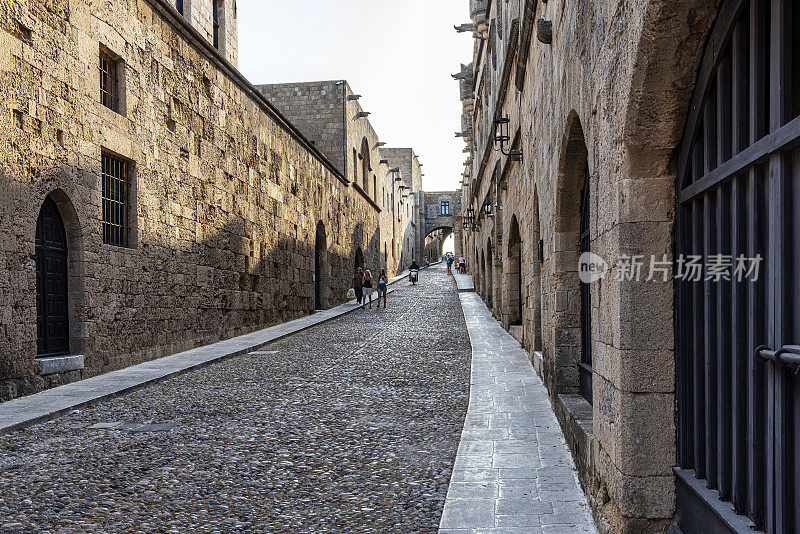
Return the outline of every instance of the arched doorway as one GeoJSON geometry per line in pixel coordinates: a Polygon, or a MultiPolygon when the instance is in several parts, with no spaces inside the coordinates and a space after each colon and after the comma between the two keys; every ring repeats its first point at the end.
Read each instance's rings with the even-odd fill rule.
{"type": "Polygon", "coordinates": [[[531,245],[528,246],[529,253],[536,254],[530,263],[532,267],[531,287],[533,304],[532,308],[533,316],[533,350],[538,351],[543,350],[543,342],[542,281],[542,266],[544,262],[545,251],[544,250],[544,243],[541,238],[538,199],[538,192],[534,192],[532,220],[533,226],[531,243],[535,248],[535,252],[531,252],[531,245]]]}
{"type": "Polygon", "coordinates": [[[68,270],[68,255],[67,236],[62,217],[55,202],[48,196],[43,203],[37,222],[35,242],[37,325],[37,354],[41,356],[67,354],[70,350],[69,341],[68,270]]]}
{"type": "Polygon", "coordinates": [[[486,301],[487,305],[491,310],[493,307],[493,271],[492,248],[491,240],[488,238],[486,248],[486,260],[485,264],[486,284],[486,301]]]}
{"type": "Polygon", "coordinates": [[[575,243],[563,251],[553,255],[554,265],[548,272],[554,277],[555,289],[563,294],[580,295],[580,299],[568,298],[566,307],[555,311],[556,330],[555,335],[557,356],[555,363],[556,369],[544,371],[553,372],[557,393],[579,393],[592,404],[592,339],[591,286],[580,281],[579,270],[580,253],[591,250],[591,209],[593,200],[589,187],[589,175],[588,156],[583,129],[577,113],[573,111],[569,115],[559,163],[560,168],[556,202],[556,233],[561,234],[565,243],[575,243]]]}
{"type": "Polygon", "coordinates": [[[485,254],[484,250],[481,250],[480,255],[480,272],[479,276],[480,284],[480,292],[485,301],[488,299],[486,288],[486,265],[485,254]]]}
{"type": "Polygon", "coordinates": [[[796,374],[800,340],[800,165],[800,34],[800,10],[793,0],[723,2],[705,49],[678,156],[676,183],[678,194],[676,253],[676,352],[679,467],[676,488],[679,526],[687,534],[735,528],[749,529],[748,523],[771,534],[800,532],[800,375],[796,374]],[[705,271],[699,278],[681,269],[680,257],[704,259],[705,271]],[[721,257],[728,276],[714,277],[709,269],[721,257]],[[738,270],[752,268],[757,261],[759,276],[738,270]],[[720,518],[720,508],[729,514],[720,518]]]}
{"type": "Polygon", "coordinates": [[[327,308],[327,297],[328,279],[330,271],[328,264],[327,239],[326,230],[324,224],[320,221],[317,226],[315,245],[315,309],[320,310],[327,308]]]}
{"type": "Polygon", "coordinates": [[[514,215],[510,226],[508,242],[508,257],[507,274],[508,300],[507,307],[508,325],[513,326],[523,324],[523,306],[524,300],[522,266],[522,244],[519,226],[516,215],[514,215]]]}
{"type": "MultiPolygon", "coordinates": [[[[581,358],[579,367],[581,395],[591,404],[592,400],[592,340],[591,335],[592,315],[591,284],[580,282],[581,333],[581,358]]],[[[587,166],[584,171],[583,189],[581,193],[580,210],[580,218],[579,251],[581,255],[591,252],[591,233],[590,229],[591,211],[591,192],[587,166]]]]}
{"type": "Polygon", "coordinates": [[[363,251],[360,247],[358,247],[355,254],[355,259],[353,272],[355,272],[359,267],[363,269],[365,268],[365,263],[363,251]]]}

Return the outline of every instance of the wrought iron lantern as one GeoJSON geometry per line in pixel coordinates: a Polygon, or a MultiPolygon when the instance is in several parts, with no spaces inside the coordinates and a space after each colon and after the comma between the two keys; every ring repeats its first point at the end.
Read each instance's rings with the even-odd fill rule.
{"type": "Polygon", "coordinates": [[[487,197],[482,207],[482,215],[488,216],[490,217],[494,217],[493,210],[493,205],[491,199],[487,197]]]}
{"type": "Polygon", "coordinates": [[[499,143],[501,153],[506,156],[511,158],[517,161],[521,161],[523,154],[521,150],[516,151],[506,150],[506,145],[509,144],[511,140],[509,131],[510,125],[510,120],[507,116],[494,119],[493,123],[495,128],[494,140],[497,145],[499,143]]]}

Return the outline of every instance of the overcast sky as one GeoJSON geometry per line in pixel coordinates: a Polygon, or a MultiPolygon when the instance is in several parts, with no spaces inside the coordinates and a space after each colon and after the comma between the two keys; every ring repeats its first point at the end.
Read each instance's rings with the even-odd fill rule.
{"type": "Polygon", "coordinates": [[[453,134],[460,129],[461,106],[457,81],[450,76],[459,71],[459,64],[469,62],[472,50],[471,34],[457,34],[452,26],[468,22],[468,0],[237,0],[239,29],[239,69],[253,84],[301,81],[347,79],[356,94],[362,94],[361,107],[372,113],[369,119],[380,137],[389,147],[413,147],[423,163],[423,189],[428,190],[455,190],[458,186],[466,155],[461,152],[466,145],[453,134]]]}

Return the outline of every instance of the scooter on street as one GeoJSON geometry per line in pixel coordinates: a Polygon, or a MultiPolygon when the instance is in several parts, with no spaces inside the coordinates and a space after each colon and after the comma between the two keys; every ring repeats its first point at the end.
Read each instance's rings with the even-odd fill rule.
{"type": "Polygon", "coordinates": [[[416,269],[412,270],[410,270],[409,277],[409,279],[414,286],[417,283],[418,279],[418,275],[419,271],[416,269]]]}

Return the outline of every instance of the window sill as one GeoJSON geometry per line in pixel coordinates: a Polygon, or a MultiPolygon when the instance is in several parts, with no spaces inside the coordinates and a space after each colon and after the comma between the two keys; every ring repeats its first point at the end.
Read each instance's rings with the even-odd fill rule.
{"type": "Polygon", "coordinates": [[[591,447],[593,440],[593,409],[591,404],[579,394],[559,394],[554,404],[555,411],[577,469],[581,483],[585,491],[590,492],[590,475],[592,471],[592,456],[591,447]]]}

